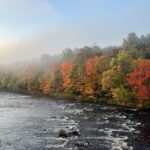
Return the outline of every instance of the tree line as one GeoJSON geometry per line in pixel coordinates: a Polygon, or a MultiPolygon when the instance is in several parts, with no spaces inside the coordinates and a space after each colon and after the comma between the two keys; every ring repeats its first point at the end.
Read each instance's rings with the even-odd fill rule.
{"type": "Polygon", "coordinates": [[[102,49],[96,45],[90,47],[86,46],[82,48],[78,48],[73,50],[69,48],[65,49],[61,54],[53,56],[47,55],[42,55],[40,59],[33,61],[29,63],[15,63],[8,65],[0,64],[0,89],[3,90],[15,92],[19,92],[34,95],[44,95],[58,97],[78,99],[117,105],[129,107],[144,108],[150,107],[150,34],[139,36],[134,33],[130,33],[123,41],[122,46],[114,46],[106,47],[102,49]]]}

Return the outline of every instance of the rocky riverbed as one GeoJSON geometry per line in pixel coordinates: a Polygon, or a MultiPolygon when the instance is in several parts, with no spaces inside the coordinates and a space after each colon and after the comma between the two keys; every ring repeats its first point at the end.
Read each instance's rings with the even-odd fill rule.
{"type": "Polygon", "coordinates": [[[40,98],[17,94],[2,92],[0,92],[0,150],[133,150],[150,150],[150,114],[147,112],[138,112],[135,110],[131,110],[91,103],[85,102],[86,103],[77,102],[70,100],[59,100],[44,98],[40,98]]]}

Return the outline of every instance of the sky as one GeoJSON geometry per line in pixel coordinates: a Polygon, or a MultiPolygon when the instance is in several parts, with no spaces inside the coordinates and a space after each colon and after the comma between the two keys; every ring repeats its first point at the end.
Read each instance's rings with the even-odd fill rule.
{"type": "Polygon", "coordinates": [[[133,32],[137,33],[138,35],[150,33],[150,10],[149,8],[150,4],[150,0],[0,0],[0,63],[10,62],[18,60],[30,59],[39,57],[42,54],[55,54],[59,53],[64,49],[69,47],[72,48],[81,47],[87,45],[93,45],[93,42],[97,44],[101,47],[112,45],[121,45],[122,39],[126,37],[128,33],[133,32]]]}

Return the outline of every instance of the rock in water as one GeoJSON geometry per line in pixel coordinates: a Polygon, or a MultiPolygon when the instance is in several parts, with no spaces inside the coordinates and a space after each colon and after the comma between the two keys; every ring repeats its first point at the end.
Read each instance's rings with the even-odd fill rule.
{"type": "Polygon", "coordinates": [[[72,135],[77,136],[81,135],[80,134],[80,133],[79,129],[73,129],[72,131],[72,135]]]}
{"type": "Polygon", "coordinates": [[[69,136],[67,132],[64,130],[62,128],[58,133],[60,138],[61,137],[65,137],[65,138],[69,136]]]}
{"type": "Polygon", "coordinates": [[[77,142],[76,145],[78,147],[88,147],[89,145],[89,143],[83,142],[77,142]]]}

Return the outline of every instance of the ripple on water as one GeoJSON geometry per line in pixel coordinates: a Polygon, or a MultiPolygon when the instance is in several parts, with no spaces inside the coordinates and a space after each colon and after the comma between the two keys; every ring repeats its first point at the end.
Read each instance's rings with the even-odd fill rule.
{"type": "Polygon", "coordinates": [[[108,106],[104,106],[96,104],[74,102],[55,100],[49,100],[45,98],[33,98],[29,96],[19,95],[18,94],[0,93],[0,149],[5,150],[36,150],[40,149],[59,150],[77,150],[77,142],[85,142],[89,143],[89,147],[85,148],[87,150],[105,150],[126,149],[131,150],[135,148],[135,147],[139,147],[142,142],[144,143],[145,139],[149,137],[147,128],[149,128],[149,115],[141,113],[142,117],[136,117],[135,111],[126,111],[119,109],[115,107],[108,106]],[[63,129],[69,132],[74,128],[79,129],[81,136],[72,135],[67,138],[59,138],[58,134],[59,130],[63,129]],[[138,140],[141,142],[133,143],[132,140],[139,136],[138,140]]]}

